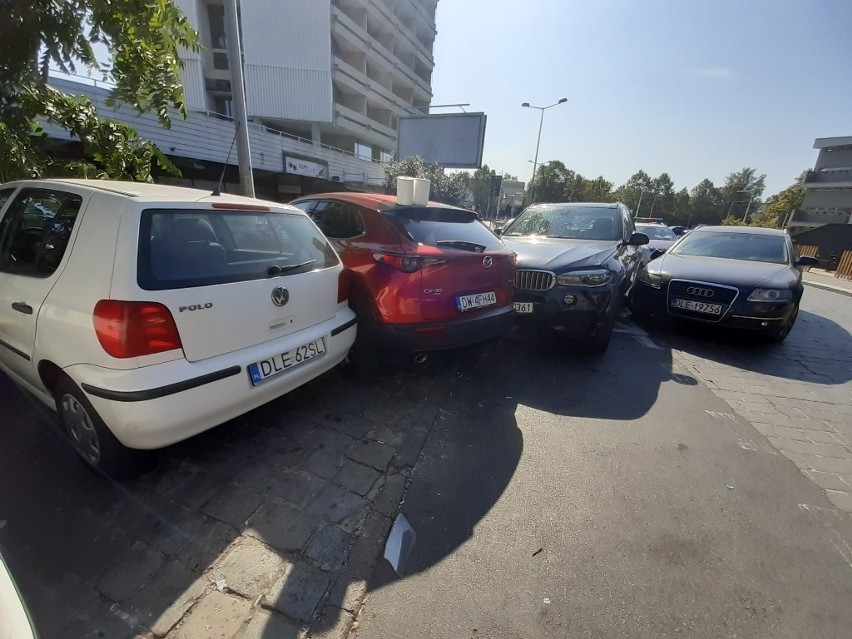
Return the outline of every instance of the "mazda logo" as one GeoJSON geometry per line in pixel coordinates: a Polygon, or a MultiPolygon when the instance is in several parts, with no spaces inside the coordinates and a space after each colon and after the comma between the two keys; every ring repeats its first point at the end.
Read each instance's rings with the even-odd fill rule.
{"type": "Polygon", "coordinates": [[[708,298],[714,296],[714,291],[710,289],[701,288],[697,287],[690,287],[685,290],[687,294],[695,296],[708,298]]]}
{"type": "Polygon", "coordinates": [[[287,304],[290,296],[288,290],[285,288],[280,286],[273,289],[271,294],[271,298],[274,305],[281,307],[287,304]]]}
{"type": "Polygon", "coordinates": [[[493,263],[493,260],[491,256],[485,256],[483,259],[482,263],[483,267],[487,269],[492,267],[493,263]]]}

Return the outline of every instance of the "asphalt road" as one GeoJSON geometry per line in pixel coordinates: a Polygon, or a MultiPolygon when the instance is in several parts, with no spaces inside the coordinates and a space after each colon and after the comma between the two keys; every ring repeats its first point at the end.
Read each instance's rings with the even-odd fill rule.
{"type": "Polygon", "coordinates": [[[539,350],[517,337],[471,357],[459,367],[452,397],[416,468],[402,508],[418,536],[400,579],[384,561],[377,564],[357,624],[356,636],[369,639],[409,636],[490,639],[514,637],[850,637],[852,622],[852,519],[728,402],[746,401],[698,374],[722,380],[727,370],[746,394],[755,385],[755,402],[786,399],[795,390],[841,424],[850,407],[852,299],[808,288],[800,323],[782,348],[757,346],[737,337],[652,327],[650,338],[628,323],[602,360],[539,350]]]}

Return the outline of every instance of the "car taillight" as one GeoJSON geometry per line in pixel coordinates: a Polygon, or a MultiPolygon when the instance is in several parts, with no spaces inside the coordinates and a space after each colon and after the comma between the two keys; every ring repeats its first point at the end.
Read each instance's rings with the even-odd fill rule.
{"type": "Polygon", "coordinates": [[[128,358],[142,356],[181,348],[182,344],[173,318],[169,310],[162,304],[150,302],[133,302],[110,300],[101,300],[95,306],[93,320],[96,335],[103,349],[110,355],[117,358],[128,358]]]}
{"type": "Polygon", "coordinates": [[[421,258],[416,256],[406,256],[378,253],[373,253],[373,257],[377,262],[391,266],[407,273],[413,273],[417,271],[421,268],[421,258]]]}
{"type": "Polygon", "coordinates": [[[338,279],[338,296],[337,301],[340,303],[347,301],[349,296],[350,288],[350,274],[348,270],[344,269],[340,272],[338,279]]]}

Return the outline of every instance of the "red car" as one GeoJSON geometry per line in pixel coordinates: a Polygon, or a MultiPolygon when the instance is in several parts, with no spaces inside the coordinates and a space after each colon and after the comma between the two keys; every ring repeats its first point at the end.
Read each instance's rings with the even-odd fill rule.
{"type": "Polygon", "coordinates": [[[371,353],[376,349],[399,355],[416,354],[421,362],[425,351],[454,348],[498,338],[509,331],[513,323],[513,274],[515,255],[500,239],[478,221],[474,212],[434,202],[422,206],[397,204],[395,196],[363,193],[325,193],[300,198],[290,203],[307,213],[332,242],[350,273],[350,304],[360,319],[355,351],[371,353]]]}

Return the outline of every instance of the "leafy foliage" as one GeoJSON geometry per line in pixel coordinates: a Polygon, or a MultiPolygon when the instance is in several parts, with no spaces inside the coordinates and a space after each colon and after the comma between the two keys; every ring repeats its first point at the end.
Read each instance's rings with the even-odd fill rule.
{"type": "Polygon", "coordinates": [[[791,212],[802,207],[806,191],[802,185],[803,174],[793,185],[768,199],[766,205],[752,218],[752,225],[773,228],[782,228],[785,221],[791,212]]]}
{"type": "Polygon", "coordinates": [[[473,204],[473,197],[467,183],[469,176],[461,173],[446,174],[443,168],[436,163],[429,164],[417,155],[402,160],[398,160],[388,163],[385,168],[386,176],[385,185],[387,193],[395,193],[397,177],[403,176],[430,179],[430,199],[448,204],[472,208],[473,204]]]}
{"type": "Polygon", "coordinates": [[[0,32],[0,182],[21,177],[41,177],[67,175],[150,180],[152,164],[174,174],[177,168],[151,143],[140,139],[131,127],[112,121],[97,112],[89,99],[62,93],[46,84],[50,67],[69,73],[88,70],[114,85],[109,104],[127,103],[140,112],[154,111],[165,128],[170,125],[169,108],[186,115],[179,73],[179,48],[198,49],[198,36],[171,0],[4,0],[0,32]],[[66,161],[53,156],[43,123],[64,128],[82,144],[84,161],[66,161]],[[101,63],[94,52],[97,45],[106,45],[110,52],[109,63],[101,63]]]}

